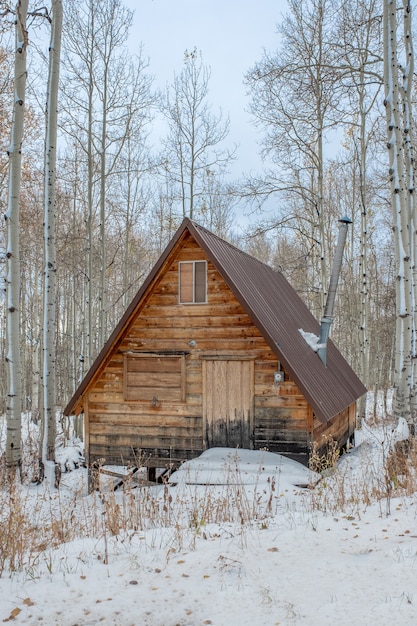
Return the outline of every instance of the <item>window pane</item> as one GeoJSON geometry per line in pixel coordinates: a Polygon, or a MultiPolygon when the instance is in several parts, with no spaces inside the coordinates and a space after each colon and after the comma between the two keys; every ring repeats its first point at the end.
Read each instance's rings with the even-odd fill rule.
{"type": "Polygon", "coordinates": [[[204,260],[199,262],[195,262],[195,303],[201,303],[206,302],[206,263],[204,260]]]}
{"type": "Polygon", "coordinates": [[[193,263],[179,263],[180,277],[180,303],[193,303],[193,263]]]}

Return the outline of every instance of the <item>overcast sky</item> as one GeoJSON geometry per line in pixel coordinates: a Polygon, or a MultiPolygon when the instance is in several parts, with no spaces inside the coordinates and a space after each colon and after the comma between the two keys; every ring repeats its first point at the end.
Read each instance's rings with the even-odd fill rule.
{"type": "Polygon", "coordinates": [[[220,107],[230,118],[230,143],[240,144],[238,155],[239,159],[234,168],[237,172],[259,169],[259,158],[254,155],[257,151],[256,132],[250,123],[250,116],[246,111],[249,101],[243,81],[244,74],[262,57],[263,48],[269,51],[276,49],[278,42],[276,27],[286,10],[286,0],[125,0],[126,4],[135,11],[132,44],[143,42],[144,56],[150,59],[150,72],[155,78],[155,84],[160,88],[172,81],[174,72],[180,73],[185,49],[191,50],[195,47],[202,52],[204,62],[212,69],[209,87],[209,99],[215,112],[220,107]]]}

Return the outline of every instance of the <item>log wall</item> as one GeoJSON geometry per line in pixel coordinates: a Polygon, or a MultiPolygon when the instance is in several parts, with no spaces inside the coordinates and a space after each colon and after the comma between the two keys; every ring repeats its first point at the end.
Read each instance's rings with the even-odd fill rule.
{"type": "Polygon", "coordinates": [[[286,375],[283,383],[274,383],[274,374],[280,367],[276,357],[222,278],[192,237],[188,235],[168,261],[142,300],[141,307],[119,341],[114,345],[109,359],[89,392],[85,402],[86,424],[86,447],[89,463],[103,458],[107,464],[141,463],[153,467],[180,464],[183,460],[199,455],[204,448],[203,431],[203,360],[209,358],[253,358],[254,383],[252,447],[294,454],[307,453],[313,436],[313,420],[310,407],[295,384],[286,375]],[[207,303],[180,305],[178,301],[178,261],[208,260],[207,303]],[[151,359],[161,354],[161,369],[156,365],[145,372],[140,359],[151,359]],[[169,387],[178,383],[178,368],[182,368],[182,387],[171,391],[169,387]],[[164,359],[169,354],[172,359],[169,372],[164,359]]]}

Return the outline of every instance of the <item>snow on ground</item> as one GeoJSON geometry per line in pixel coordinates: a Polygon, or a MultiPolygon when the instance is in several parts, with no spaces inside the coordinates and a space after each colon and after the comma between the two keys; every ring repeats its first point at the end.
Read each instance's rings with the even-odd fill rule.
{"type": "MultiPolygon", "coordinates": [[[[81,626],[100,624],[119,626],[197,626],[211,624],[216,626],[333,625],[408,625],[417,624],[417,496],[388,491],[385,498],[362,502],[361,497],[372,484],[383,490],[382,465],[388,442],[403,437],[401,423],[399,429],[364,426],[357,434],[358,445],[340,459],[337,470],[325,475],[313,489],[298,487],[315,480],[303,466],[271,453],[216,449],[207,452],[178,472],[171,485],[132,489],[133,497],[146,499],[149,494],[161,505],[161,524],[152,524],[145,530],[127,530],[114,537],[78,539],[54,548],[46,548],[29,567],[18,573],[4,573],[0,581],[0,620],[18,625],[81,626]],[[232,521],[208,521],[191,515],[191,511],[215,510],[215,499],[240,511],[232,521]],[[238,518],[251,512],[256,512],[251,522],[238,518]],[[215,486],[199,484],[211,481],[215,486]]],[[[81,468],[63,475],[60,491],[42,492],[46,486],[27,486],[28,498],[41,494],[52,502],[70,500],[77,488],[87,510],[97,505],[97,495],[86,495],[86,470],[81,468]]],[[[123,491],[115,493],[117,503],[123,507],[123,491]]]]}

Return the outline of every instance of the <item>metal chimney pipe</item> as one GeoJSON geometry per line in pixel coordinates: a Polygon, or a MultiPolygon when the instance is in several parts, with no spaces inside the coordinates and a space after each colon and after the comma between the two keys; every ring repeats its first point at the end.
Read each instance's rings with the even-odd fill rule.
{"type": "Polygon", "coordinates": [[[325,306],[324,314],[321,321],[319,341],[318,340],[319,347],[317,352],[324,365],[326,365],[327,355],[327,343],[330,331],[330,326],[333,320],[333,312],[337,288],[342,262],[344,248],[348,231],[348,227],[352,222],[346,215],[339,220],[339,233],[330,281],[328,293],[325,306]]]}

